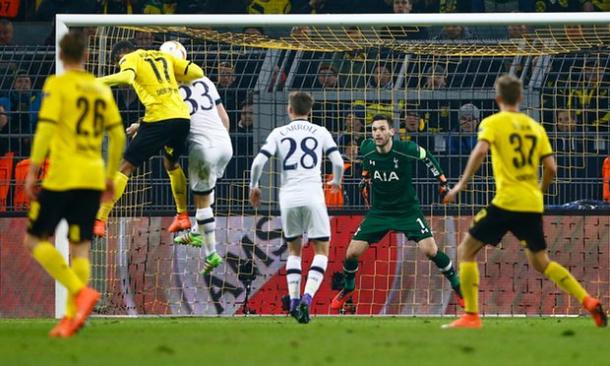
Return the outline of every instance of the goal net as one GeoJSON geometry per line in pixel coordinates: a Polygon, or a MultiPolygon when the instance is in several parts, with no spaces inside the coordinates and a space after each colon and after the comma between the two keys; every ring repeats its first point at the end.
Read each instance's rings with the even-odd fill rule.
{"type": "MultiPolygon", "coordinates": [[[[392,119],[397,139],[415,141],[437,157],[451,183],[456,183],[476,142],[477,124],[497,110],[493,86],[497,77],[507,72],[522,79],[525,92],[522,109],[545,126],[555,150],[560,174],[546,198],[545,230],[551,257],[566,265],[591,293],[607,304],[610,300],[610,219],[603,212],[603,161],[608,153],[610,112],[608,49],[610,30],[604,14],[524,14],[427,14],[423,15],[303,16],[115,16],[59,17],[58,37],[69,27],[86,27],[91,39],[89,70],[100,76],[116,71],[109,58],[113,44],[129,38],[143,48],[157,49],[165,40],[178,40],[187,48],[188,58],[198,64],[216,84],[230,116],[234,158],[215,190],[218,250],[225,262],[209,276],[200,276],[204,256],[200,249],[172,246],[173,235],[166,231],[174,212],[169,184],[159,157],[153,158],[132,182],[112,215],[109,238],[93,244],[93,285],[105,294],[98,314],[211,315],[282,314],[283,296],[287,294],[285,277],[286,245],[282,238],[277,199],[280,166],[272,160],[263,176],[264,205],[254,212],[247,203],[249,166],[270,130],[287,122],[286,104],[290,90],[308,90],[316,100],[311,121],[332,131],[347,164],[342,196],[327,196],[332,226],[331,254],[325,280],[315,299],[312,313],[330,315],[329,302],[342,285],[342,264],[347,246],[367,209],[356,188],[361,171],[357,145],[369,135],[372,116],[383,113],[392,119]]],[[[449,285],[431,262],[400,234],[390,233],[361,258],[356,291],[343,313],[363,314],[444,315],[459,311],[449,285]]],[[[481,311],[485,314],[579,315],[581,306],[530,267],[517,240],[508,234],[497,247],[488,247],[479,255],[481,311]]],[[[475,214],[491,200],[495,192],[490,163],[486,161],[456,205],[440,206],[436,183],[423,165],[415,166],[413,180],[423,209],[433,229],[436,242],[455,262],[456,248],[475,214]]],[[[128,89],[114,90],[126,123],[135,121],[143,113],[134,93],[128,89]]],[[[303,254],[304,273],[314,254],[308,247],[303,254]]]]}

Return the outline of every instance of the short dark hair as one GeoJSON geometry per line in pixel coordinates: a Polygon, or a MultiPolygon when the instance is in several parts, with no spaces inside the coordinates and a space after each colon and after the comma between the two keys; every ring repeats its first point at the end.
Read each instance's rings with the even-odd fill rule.
{"type": "Polygon", "coordinates": [[[312,96],[307,92],[299,91],[295,91],[290,93],[289,98],[289,104],[293,111],[296,115],[300,115],[302,116],[307,115],[311,112],[314,102],[312,96]]]}
{"type": "Polygon", "coordinates": [[[227,61],[220,61],[217,66],[218,68],[222,67],[225,68],[229,68],[234,69],[234,66],[231,62],[227,61]]]}
{"type": "Polygon", "coordinates": [[[522,84],[521,80],[511,75],[506,74],[499,77],[496,81],[495,85],[496,95],[502,98],[503,102],[509,105],[516,105],[519,101],[522,95],[522,84]]]}
{"type": "Polygon", "coordinates": [[[377,114],[373,116],[371,123],[376,122],[374,121],[385,120],[390,128],[393,124],[392,118],[390,116],[383,114],[377,114]]]}
{"type": "Polygon", "coordinates": [[[84,57],[85,53],[87,49],[87,39],[82,31],[71,31],[63,36],[59,44],[64,61],[73,62],[77,63],[82,61],[84,57]]]}
{"type": "Polygon", "coordinates": [[[119,61],[119,56],[123,54],[128,53],[134,50],[135,50],[136,46],[135,45],[132,41],[128,40],[124,40],[118,42],[113,45],[111,53],[111,58],[113,63],[115,63],[119,61]]]}

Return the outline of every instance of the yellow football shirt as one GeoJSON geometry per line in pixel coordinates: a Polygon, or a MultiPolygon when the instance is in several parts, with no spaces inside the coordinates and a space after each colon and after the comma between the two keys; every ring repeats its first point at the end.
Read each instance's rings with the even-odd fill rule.
{"type": "MultiPolygon", "coordinates": [[[[101,150],[104,132],[111,128],[122,128],[122,120],[109,87],[99,81],[91,74],[85,71],[71,70],[60,76],[49,76],[46,80],[43,89],[43,98],[38,120],[39,125],[47,123],[56,124],[56,129],[51,138],[49,152],[49,168],[46,176],[42,183],[42,187],[49,190],[62,191],[73,189],[86,189],[105,190],[106,173],[101,150]]],[[[36,144],[32,152],[32,158],[37,163],[44,158],[44,152],[38,154],[36,144]]],[[[37,134],[41,132],[37,128],[37,134]]]]}
{"type": "Polygon", "coordinates": [[[137,50],[126,55],[119,61],[120,71],[132,71],[135,75],[135,79],[132,85],[145,109],[144,122],[154,122],[176,118],[190,119],[188,108],[180,96],[176,75],[186,75],[191,62],[176,58],[166,53],[153,50],[137,50]]]}
{"type": "Polygon", "coordinates": [[[539,185],[539,179],[538,172],[541,159],[553,153],[546,131],[540,124],[525,114],[517,112],[499,112],[483,120],[479,126],[478,139],[488,141],[491,147],[493,173],[496,185],[496,194],[491,203],[501,208],[510,211],[537,212],[543,213],[543,195],[539,185]]]}

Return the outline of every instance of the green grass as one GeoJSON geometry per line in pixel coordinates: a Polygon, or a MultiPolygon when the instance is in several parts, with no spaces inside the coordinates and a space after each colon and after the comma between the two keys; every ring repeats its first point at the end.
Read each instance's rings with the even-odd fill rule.
{"type": "Polygon", "coordinates": [[[543,318],[485,319],[483,330],[442,330],[439,326],[450,319],[428,318],[356,318],[352,317],[314,318],[309,325],[301,325],[286,317],[254,317],[250,318],[166,318],[144,319],[93,319],[78,336],[68,339],[49,339],[46,334],[55,322],[51,320],[0,320],[0,365],[143,365],[147,366],[200,365],[244,365],[317,365],[371,366],[384,365],[489,366],[512,365],[604,365],[610,362],[610,330],[596,328],[589,318],[543,318]]]}

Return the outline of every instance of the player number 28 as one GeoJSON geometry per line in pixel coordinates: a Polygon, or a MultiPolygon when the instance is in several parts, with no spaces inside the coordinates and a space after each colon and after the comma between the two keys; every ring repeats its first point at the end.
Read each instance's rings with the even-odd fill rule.
{"type": "MultiPolygon", "coordinates": [[[[316,166],[318,161],[318,157],[315,150],[318,146],[318,142],[315,138],[311,137],[306,137],[300,142],[300,147],[303,152],[300,160],[300,164],[303,168],[307,169],[311,169],[316,166]],[[308,146],[308,141],[313,141],[313,146],[311,147],[308,146]],[[307,159],[308,156],[311,159],[307,159]]],[[[297,169],[299,163],[289,164],[286,163],[295,152],[297,148],[297,143],[294,139],[289,137],[284,137],[281,141],[283,144],[286,140],[289,144],[289,149],[288,153],[284,159],[283,164],[283,170],[292,170],[297,169]]]]}

